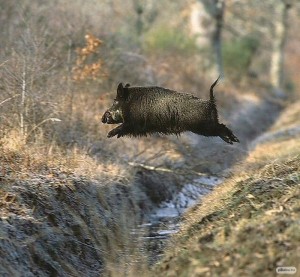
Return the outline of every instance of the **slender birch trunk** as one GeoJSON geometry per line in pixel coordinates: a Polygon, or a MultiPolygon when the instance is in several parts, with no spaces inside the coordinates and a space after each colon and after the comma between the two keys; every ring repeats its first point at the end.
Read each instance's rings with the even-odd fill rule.
{"type": "Polygon", "coordinates": [[[72,88],[71,90],[71,76],[72,72],[71,59],[71,53],[72,41],[70,38],[68,41],[67,64],[67,86],[66,91],[67,89],[67,95],[69,98],[69,115],[71,121],[72,119],[73,115],[73,111],[74,93],[72,88]]]}
{"type": "Polygon", "coordinates": [[[277,18],[274,23],[273,49],[272,50],[270,69],[270,82],[274,89],[280,90],[282,87],[284,75],[284,49],[286,40],[287,28],[288,9],[291,8],[289,4],[283,0],[279,0],[274,7],[277,18]]]}

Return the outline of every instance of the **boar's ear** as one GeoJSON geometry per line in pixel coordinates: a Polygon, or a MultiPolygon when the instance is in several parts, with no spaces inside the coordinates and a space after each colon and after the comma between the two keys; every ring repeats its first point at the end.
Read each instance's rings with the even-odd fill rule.
{"type": "Polygon", "coordinates": [[[119,83],[117,90],[117,98],[123,98],[124,96],[124,91],[123,84],[121,83],[119,83]]]}
{"type": "Polygon", "coordinates": [[[130,86],[130,84],[128,82],[125,86],[125,88],[131,87],[130,86]]]}
{"type": "Polygon", "coordinates": [[[121,82],[118,86],[117,91],[117,98],[120,99],[126,99],[128,95],[128,90],[126,85],[125,88],[124,88],[122,83],[121,82]]]}

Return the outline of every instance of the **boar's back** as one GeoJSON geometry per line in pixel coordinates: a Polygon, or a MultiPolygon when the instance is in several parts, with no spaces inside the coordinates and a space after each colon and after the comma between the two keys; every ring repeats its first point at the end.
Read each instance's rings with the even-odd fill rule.
{"type": "Polygon", "coordinates": [[[129,87],[128,90],[128,97],[126,105],[124,105],[124,118],[125,122],[131,122],[136,125],[137,128],[143,128],[148,130],[146,131],[171,132],[179,133],[186,130],[190,130],[196,123],[198,127],[202,123],[206,123],[212,120],[210,109],[210,101],[200,99],[190,94],[181,93],[160,87],[129,87]]]}

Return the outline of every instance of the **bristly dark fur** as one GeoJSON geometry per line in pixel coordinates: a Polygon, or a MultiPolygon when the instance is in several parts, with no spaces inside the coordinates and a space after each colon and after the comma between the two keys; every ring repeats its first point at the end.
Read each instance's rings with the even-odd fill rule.
{"type": "Polygon", "coordinates": [[[138,136],[146,136],[153,133],[170,134],[179,134],[186,131],[190,131],[200,135],[209,136],[218,136],[228,143],[240,142],[225,125],[219,123],[218,114],[213,89],[217,85],[218,79],[211,85],[210,92],[210,100],[203,100],[189,94],[179,93],[175,91],[159,87],[132,87],[127,83],[124,88],[121,82],[117,90],[117,96],[112,107],[105,112],[102,118],[102,123],[113,124],[123,123],[109,132],[107,137],[138,136]]]}

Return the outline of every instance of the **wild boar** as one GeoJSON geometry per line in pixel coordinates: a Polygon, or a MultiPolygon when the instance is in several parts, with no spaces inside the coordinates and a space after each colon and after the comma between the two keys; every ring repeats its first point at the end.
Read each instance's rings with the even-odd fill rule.
{"type": "Polygon", "coordinates": [[[218,136],[226,142],[230,144],[234,142],[239,142],[238,138],[233,134],[231,130],[224,125],[219,123],[218,114],[213,90],[219,79],[219,78],[210,86],[210,100],[204,100],[189,94],[181,93],[168,89],[154,86],[150,87],[131,87],[128,83],[123,87],[122,83],[118,84],[117,95],[111,108],[106,111],[102,117],[102,122],[108,124],[122,124],[112,130],[108,134],[109,138],[116,136],[118,137],[127,136],[146,136],[154,133],[169,134],[179,134],[186,131],[190,131],[197,134],[205,136],[218,136]]]}

